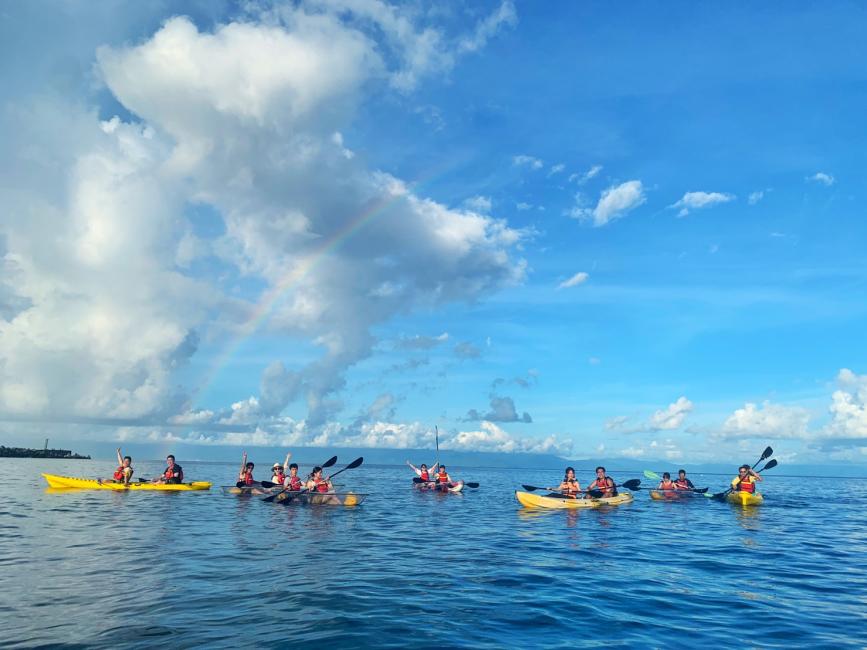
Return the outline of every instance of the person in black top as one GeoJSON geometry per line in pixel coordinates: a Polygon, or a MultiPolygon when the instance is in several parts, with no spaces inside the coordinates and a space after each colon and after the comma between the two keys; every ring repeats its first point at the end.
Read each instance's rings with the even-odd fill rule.
{"type": "Polygon", "coordinates": [[[686,476],[686,470],[680,469],[678,473],[678,477],[674,484],[677,489],[694,489],[694,485],[686,476]]]}
{"type": "Polygon", "coordinates": [[[166,460],[167,462],[167,467],[159,478],[155,482],[160,483],[175,484],[179,484],[183,482],[183,470],[181,466],[175,462],[175,457],[172,455],[168,455],[166,460]]]}

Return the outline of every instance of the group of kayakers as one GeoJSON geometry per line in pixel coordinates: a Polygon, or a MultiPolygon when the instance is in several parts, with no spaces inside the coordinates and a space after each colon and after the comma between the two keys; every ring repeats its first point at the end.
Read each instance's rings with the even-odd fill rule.
{"type": "MultiPolygon", "coordinates": [[[[183,483],[184,478],[183,469],[180,465],[176,463],[174,455],[169,454],[166,459],[167,466],[159,476],[148,482],[159,484],[178,484],[183,483]]],[[[122,457],[121,448],[116,448],[118,465],[112,476],[111,482],[122,483],[128,486],[130,483],[134,474],[134,470],[132,466],[132,457],[128,455],[122,457]]]]}
{"type": "Polygon", "coordinates": [[[241,468],[238,477],[238,484],[251,488],[272,487],[279,486],[288,491],[298,491],[305,490],[325,494],[335,491],[329,476],[323,476],[323,468],[319,466],[313,467],[306,480],[302,480],[298,475],[299,467],[297,463],[287,464],[292,453],[287,454],[286,459],[282,464],[278,462],[273,464],[271,468],[272,476],[268,486],[263,486],[262,482],[255,480],[253,476],[254,463],[248,461],[246,452],[244,452],[241,468]]]}

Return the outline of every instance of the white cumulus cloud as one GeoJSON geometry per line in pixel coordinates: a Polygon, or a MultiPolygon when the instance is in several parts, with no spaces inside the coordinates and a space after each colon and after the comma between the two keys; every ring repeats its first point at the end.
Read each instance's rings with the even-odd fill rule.
{"type": "Polygon", "coordinates": [[[559,289],[573,287],[581,284],[585,282],[590,278],[589,273],[585,272],[578,272],[569,278],[561,282],[558,286],[559,289]]]}
{"type": "Polygon", "coordinates": [[[817,172],[811,176],[805,177],[807,181],[819,183],[828,187],[834,185],[836,181],[834,177],[830,174],[822,172],[817,172]]]}
{"type": "Polygon", "coordinates": [[[603,226],[613,220],[621,217],[646,202],[643,185],[640,180],[631,180],[618,185],[610,187],[603,191],[597,205],[592,209],[584,208],[577,206],[570,211],[570,216],[583,220],[589,220],[597,227],[603,226]]]}

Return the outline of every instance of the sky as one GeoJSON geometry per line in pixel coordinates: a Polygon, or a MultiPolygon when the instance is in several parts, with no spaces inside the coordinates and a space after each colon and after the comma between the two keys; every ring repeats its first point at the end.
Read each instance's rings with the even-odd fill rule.
{"type": "Polygon", "coordinates": [[[433,448],[474,451],[557,454],[569,458],[663,459],[675,463],[746,462],[772,443],[782,463],[867,463],[867,311],[864,219],[867,87],[867,10],[859,3],[724,6],[690,2],[385,2],[381,0],[300,0],[296,2],[64,2],[0,4],[0,438],[10,444],[80,441],[231,448],[292,447],[433,448]]]}

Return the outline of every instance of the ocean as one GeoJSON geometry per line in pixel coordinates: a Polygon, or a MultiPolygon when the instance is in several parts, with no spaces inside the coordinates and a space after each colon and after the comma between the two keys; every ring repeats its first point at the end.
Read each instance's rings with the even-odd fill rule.
{"type": "MultiPolygon", "coordinates": [[[[413,490],[408,467],[365,465],[338,476],[339,489],[370,494],[357,508],[268,504],[257,498],[223,494],[216,486],[234,484],[236,463],[183,463],[187,480],[211,480],[214,490],[179,493],[84,491],[49,492],[39,472],[80,476],[109,476],[114,462],[0,458],[0,647],[189,648],[267,647],[376,648],[427,646],[442,648],[730,648],[867,647],[867,479],[787,478],[782,465],[764,475],[764,505],[750,509],[700,498],[674,503],[651,501],[646,490],[635,491],[633,503],[588,511],[538,511],[521,508],[513,494],[522,484],[547,485],[559,483],[559,471],[449,467],[451,476],[481,483],[478,489],[447,495],[413,490]]],[[[729,475],[691,475],[692,481],[718,492],[727,486],[729,475]]],[[[140,461],[134,463],[139,476],[156,475],[161,463],[140,461]]],[[[642,478],[642,487],[654,483],[635,473],[612,472],[614,479],[642,478]]],[[[582,485],[592,480],[592,468],[576,468],[582,485]]],[[[272,459],[253,459],[264,468],[272,459]]]]}

